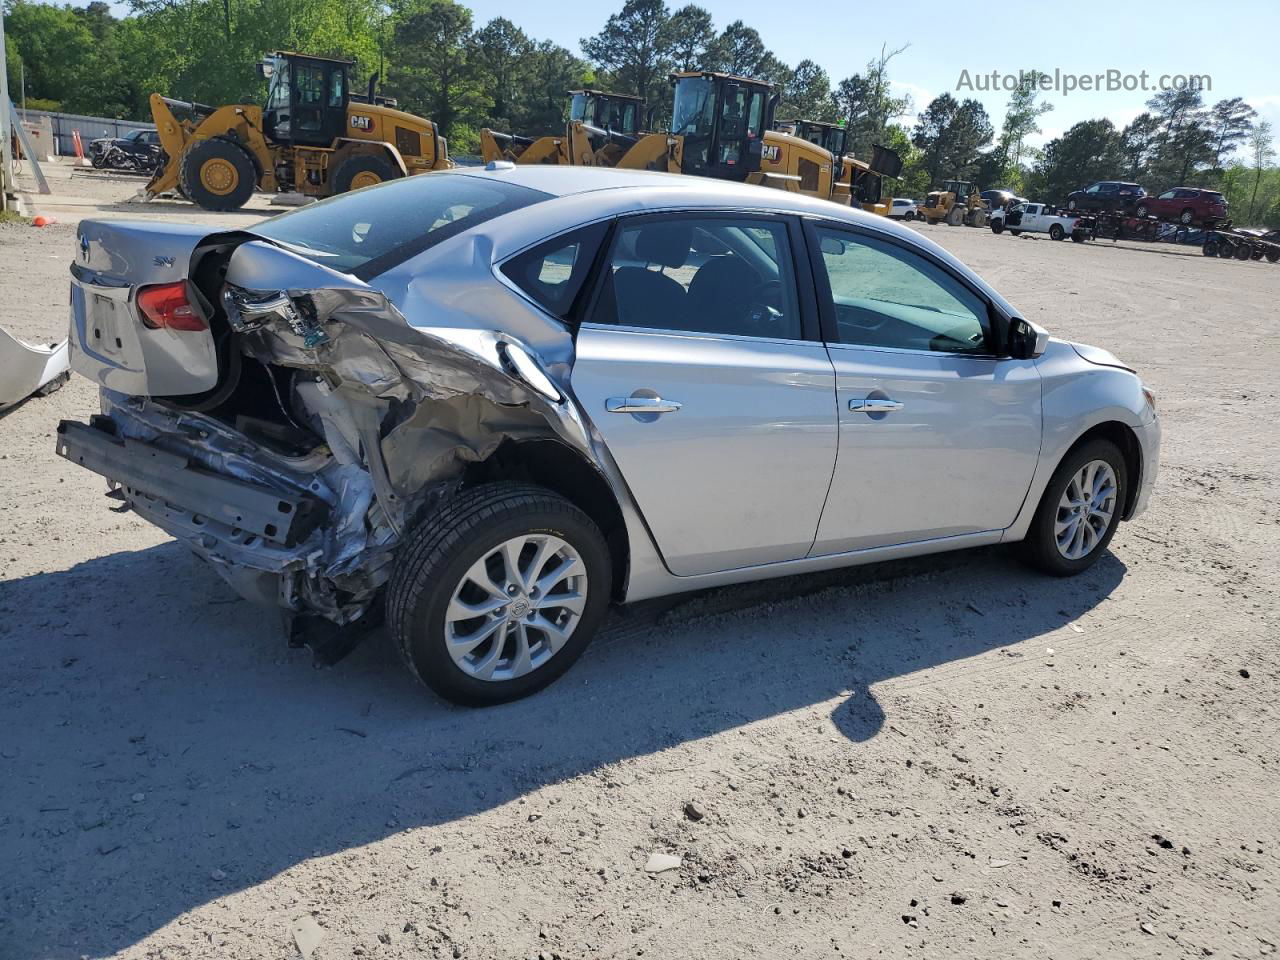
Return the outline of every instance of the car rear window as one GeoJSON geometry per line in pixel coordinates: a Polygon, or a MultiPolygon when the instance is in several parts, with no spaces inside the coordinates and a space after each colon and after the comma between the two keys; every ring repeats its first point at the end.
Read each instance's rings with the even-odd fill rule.
{"type": "Polygon", "coordinates": [[[255,227],[252,232],[286,246],[298,254],[366,281],[440,242],[495,217],[549,198],[550,194],[491,178],[439,172],[421,174],[332,197],[271,219],[255,227]]]}

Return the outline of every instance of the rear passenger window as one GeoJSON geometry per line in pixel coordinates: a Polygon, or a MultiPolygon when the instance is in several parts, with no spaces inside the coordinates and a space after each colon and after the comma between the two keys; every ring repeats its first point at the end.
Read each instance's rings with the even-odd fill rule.
{"type": "Polygon", "coordinates": [[[566,319],[590,269],[591,263],[607,229],[607,224],[601,223],[586,227],[546,242],[512,258],[502,265],[501,271],[534,301],[556,317],[566,319]]]}
{"type": "Polygon", "coordinates": [[[590,318],[595,323],[685,332],[760,337],[772,339],[802,339],[802,334],[791,250],[784,221],[767,219],[682,216],[666,218],[649,218],[624,224],[617,230],[601,292],[590,318]]]}

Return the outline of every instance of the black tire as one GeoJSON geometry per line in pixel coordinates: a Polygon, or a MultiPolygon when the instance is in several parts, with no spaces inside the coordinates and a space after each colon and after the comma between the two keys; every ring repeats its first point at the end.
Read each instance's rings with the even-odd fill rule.
{"type": "Polygon", "coordinates": [[[1251,251],[1249,246],[1244,243],[1236,244],[1235,253],[1235,258],[1240,261],[1248,261],[1251,256],[1251,251]]]}
{"type": "Polygon", "coordinates": [[[1055,241],[1062,241],[1065,236],[1065,232],[1063,228],[1060,224],[1055,223],[1050,225],[1049,234],[1050,238],[1055,241]]]}
{"type": "Polygon", "coordinates": [[[915,215],[912,211],[908,211],[903,214],[903,220],[907,222],[911,222],[915,219],[915,215]]]}
{"type": "Polygon", "coordinates": [[[1024,540],[1019,546],[1020,557],[1032,566],[1054,576],[1074,576],[1090,568],[1106,550],[1118,526],[1128,490],[1128,479],[1125,461],[1119,449],[1108,440],[1097,438],[1086,442],[1068,453],[1053,474],[1045,490],[1024,540]],[[1105,461],[1113,469],[1117,482],[1114,511],[1108,528],[1092,550],[1079,559],[1069,559],[1059,551],[1054,532],[1059,503],[1072,477],[1087,464],[1095,460],[1105,461]]]}
{"type": "Polygon", "coordinates": [[[106,159],[104,154],[100,153],[96,153],[92,155],[91,160],[92,167],[96,169],[103,169],[106,165],[106,159]]]}
{"type": "Polygon", "coordinates": [[[384,159],[370,154],[357,154],[342,161],[334,172],[331,182],[334,194],[348,192],[352,190],[399,178],[399,171],[384,159]]]}
{"type": "Polygon", "coordinates": [[[1000,219],[995,219],[991,221],[990,226],[992,232],[998,235],[1002,233],[1004,229],[1004,222],[1000,219]]]}
{"type": "Polygon", "coordinates": [[[1016,237],[1020,236],[1022,232],[1020,229],[1010,228],[1009,231],[1012,236],[1016,237]]]}
{"type": "Polygon", "coordinates": [[[1203,255],[1209,257],[1217,257],[1219,254],[1219,245],[1217,241],[1213,240],[1207,240],[1204,244],[1202,248],[1203,255]]]}
{"type": "Polygon", "coordinates": [[[1275,263],[1280,260],[1280,249],[1274,248],[1268,248],[1265,253],[1266,260],[1270,263],[1275,263]]]}
{"type": "Polygon", "coordinates": [[[607,610],[611,593],[612,568],[605,538],[591,518],[566,499],[542,487],[524,483],[502,482],[474,487],[445,502],[411,534],[401,548],[387,591],[386,606],[388,629],[407,666],[418,679],[443,698],[462,705],[479,706],[502,703],[525,697],[549,685],[573,665],[591,640],[607,610]],[[579,623],[562,648],[530,672],[510,680],[485,680],[465,673],[454,661],[447,649],[445,614],[454,592],[474,563],[514,536],[549,532],[572,546],[580,556],[587,576],[587,597],[579,623]]]}
{"type": "Polygon", "coordinates": [[[214,138],[196,142],[182,155],[179,181],[184,195],[203,209],[220,212],[236,210],[244,206],[257,187],[257,169],[252,157],[246,149],[227,139],[214,138]]]}
{"type": "Polygon", "coordinates": [[[1072,242],[1079,243],[1084,243],[1087,238],[1082,232],[1076,231],[1072,233],[1071,238],[1072,242]]]}

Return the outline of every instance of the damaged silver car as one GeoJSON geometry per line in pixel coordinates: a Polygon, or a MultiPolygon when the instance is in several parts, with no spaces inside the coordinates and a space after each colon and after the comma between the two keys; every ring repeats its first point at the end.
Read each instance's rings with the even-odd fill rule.
{"type": "Polygon", "coordinates": [[[101,415],[59,426],[58,453],[107,478],[110,495],[188,545],[245,597],[283,609],[291,638],[332,661],[382,617],[411,671],[440,695],[467,704],[495,703],[526,695],[554,680],[582,653],[609,605],[710,586],[1007,541],[1052,574],[1084,571],[1106,548],[1119,522],[1144,509],[1155,478],[1159,433],[1153,398],[1133,372],[1105,351],[1051,339],[939,246],[884,219],[790,193],[705,179],[611,170],[494,165],[406,179],[332,198],[233,233],[156,223],[83,221],[72,276],[72,368],[102,385],[101,415]]]}

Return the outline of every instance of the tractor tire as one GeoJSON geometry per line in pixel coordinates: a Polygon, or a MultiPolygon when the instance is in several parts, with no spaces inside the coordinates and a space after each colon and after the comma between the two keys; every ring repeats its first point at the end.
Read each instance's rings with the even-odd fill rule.
{"type": "Polygon", "coordinates": [[[959,226],[963,224],[965,216],[965,211],[957,205],[952,207],[946,216],[945,221],[948,226],[959,226]]]}
{"type": "Polygon", "coordinates": [[[984,228],[987,224],[987,215],[985,209],[977,209],[969,212],[968,221],[968,225],[977,228],[984,228]]]}
{"type": "Polygon", "coordinates": [[[1062,241],[1065,237],[1065,232],[1063,228],[1060,224],[1055,223],[1050,226],[1049,233],[1050,238],[1055,241],[1062,241]]]}
{"type": "Polygon", "coordinates": [[[179,179],[182,194],[204,209],[217,212],[233,211],[243,207],[257,187],[258,174],[253,158],[246,149],[227,139],[214,138],[195,142],[181,157],[179,179]]]}
{"type": "Polygon", "coordinates": [[[382,158],[369,154],[356,154],[342,161],[334,172],[331,182],[334,194],[339,194],[400,178],[398,170],[382,158]]]}

